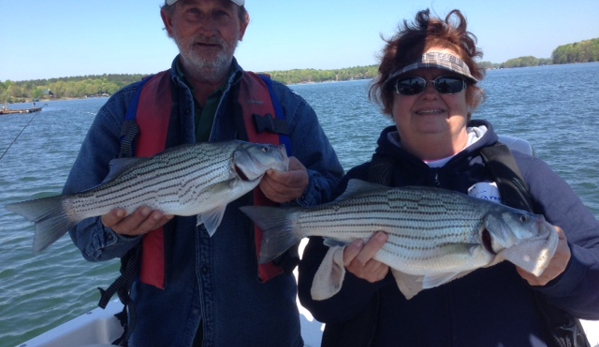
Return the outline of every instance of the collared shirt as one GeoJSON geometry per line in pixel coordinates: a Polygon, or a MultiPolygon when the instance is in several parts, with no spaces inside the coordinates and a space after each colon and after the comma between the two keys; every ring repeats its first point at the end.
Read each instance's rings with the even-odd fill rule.
{"type": "MultiPolygon", "coordinates": [[[[220,88],[211,94],[208,98],[205,105],[203,107],[198,100],[194,96],[194,111],[196,135],[197,142],[205,142],[209,141],[215,116],[221,99],[223,94],[226,83],[223,83],[220,88]]],[[[176,62],[176,73],[191,91],[193,96],[194,91],[194,87],[186,77],[180,65],[180,62],[176,62]]],[[[226,80],[229,80],[235,69],[230,69],[228,76],[226,80]]]]}

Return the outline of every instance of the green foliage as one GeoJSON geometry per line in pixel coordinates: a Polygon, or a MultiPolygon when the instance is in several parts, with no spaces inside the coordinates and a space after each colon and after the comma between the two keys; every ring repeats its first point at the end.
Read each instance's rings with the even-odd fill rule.
{"type": "Polygon", "coordinates": [[[372,65],[370,66],[362,66],[343,69],[333,70],[300,69],[284,71],[277,71],[263,72],[269,75],[275,80],[285,84],[316,83],[322,82],[339,81],[363,79],[371,79],[377,76],[377,65],[372,65]]]}
{"type": "Polygon", "coordinates": [[[552,64],[551,59],[538,58],[531,56],[522,57],[511,59],[499,65],[502,68],[527,67],[533,66],[548,65],[552,64]]]}
{"type": "MultiPolygon", "coordinates": [[[[114,74],[106,75],[98,76],[86,76],[14,82],[9,80],[4,83],[0,83],[0,103],[11,103],[31,101],[33,99],[44,99],[50,97],[47,92],[51,91],[54,99],[73,98],[79,98],[112,95],[125,86],[138,81],[145,76],[141,75],[114,74]]],[[[377,76],[377,65],[356,67],[336,70],[319,70],[311,69],[267,72],[272,78],[285,84],[314,83],[332,81],[339,81],[357,79],[369,79],[377,76]]]]}
{"type": "Polygon", "coordinates": [[[552,53],[552,62],[555,64],[574,63],[585,62],[594,62],[599,61],[599,38],[583,41],[577,43],[569,44],[557,47],[552,53]]]}
{"type": "Polygon", "coordinates": [[[500,64],[487,61],[480,61],[482,62],[478,62],[479,67],[485,69],[485,70],[494,69],[500,68],[500,64]]]}
{"type": "MultiPolygon", "coordinates": [[[[9,103],[30,101],[34,99],[45,99],[51,96],[57,99],[68,98],[77,98],[112,95],[125,86],[138,81],[145,76],[138,74],[105,74],[101,75],[70,77],[16,82],[8,80],[0,83],[0,103],[9,103]]],[[[599,61],[599,38],[560,46],[553,51],[551,59],[537,58],[528,56],[512,59],[500,64],[483,61],[478,64],[484,69],[507,68],[583,62],[594,62],[599,61]]],[[[272,78],[285,84],[313,83],[375,78],[378,73],[378,65],[371,65],[332,70],[301,69],[284,71],[275,71],[267,72],[272,78]]]]}
{"type": "Polygon", "coordinates": [[[30,101],[33,99],[46,99],[51,97],[48,91],[52,93],[54,99],[73,98],[79,98],[111,95],[127,85],[141,80],[144,75],[136,74],[104,74],[104,75],[57,78],[15,82],[8,80],[3,83],[0,81],[0,103],[12,103],[30,101]]]}

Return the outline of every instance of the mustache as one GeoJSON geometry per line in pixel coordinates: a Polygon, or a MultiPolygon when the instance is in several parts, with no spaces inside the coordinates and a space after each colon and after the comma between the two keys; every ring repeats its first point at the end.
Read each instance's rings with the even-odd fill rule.
{"type": "Polygon", "coordinates": [[[198,35],[194,37],[193,38],[192,42],[195,44],[212,44],[219,45],[225,47],[227,46],[227,42],[223,39],[217,36],[207,37],[209,36],[202,35],[198,35]]]}

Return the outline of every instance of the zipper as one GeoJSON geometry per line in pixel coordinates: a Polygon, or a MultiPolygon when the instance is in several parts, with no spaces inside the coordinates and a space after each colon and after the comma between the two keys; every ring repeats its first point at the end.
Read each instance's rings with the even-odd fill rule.
{"type": "Polygon", "coordinates": [[[434,182],[433,181],[434,185],[434,186],[439,187],[441,186],[441,184],[439,180],[439,170],[437,170],[435,171],[434,182]]]}

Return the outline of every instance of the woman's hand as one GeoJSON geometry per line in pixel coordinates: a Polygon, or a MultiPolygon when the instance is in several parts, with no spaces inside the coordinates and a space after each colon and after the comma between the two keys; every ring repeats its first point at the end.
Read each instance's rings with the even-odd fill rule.
{"type": "Polygon", "coordinates": [[[345,248],[343,257],[345,266],[348,271],[360,278],[372,283],[382,280],[386,276],[389,271],[389,266],[378,261],[373,258],[379,250],[383,247],[389,237],[383,232],[378,232],[365,244],[363,240],[355,240],[352,244],[345,248]]]}
{"type": "Polygon", "coordinates": [[[555,253],[544,272],[538,277],[518,267],[517,268],[519,275],[527,281],[531,286],[544,286],[552,280],[556,278],[565,271],[571,257],[571,252],[567,242],[566,236],[563,230],[559,227],[555,225],[559,239],[557,248],[555,253]]]}

